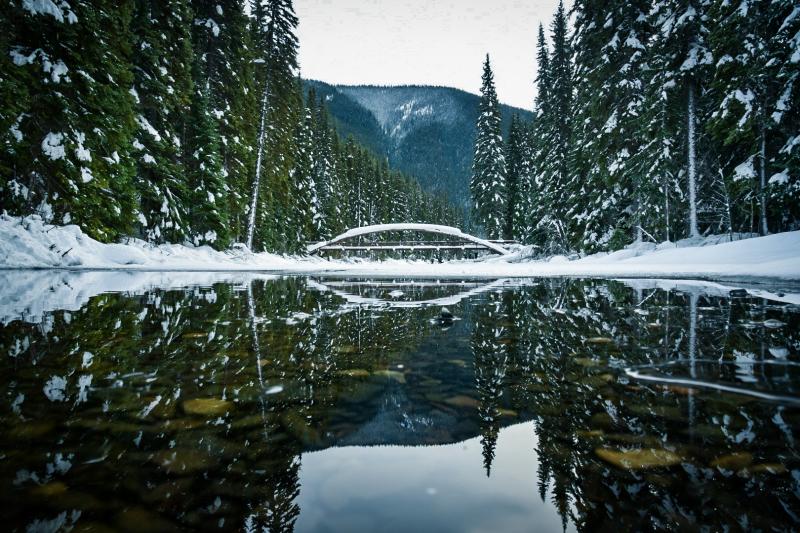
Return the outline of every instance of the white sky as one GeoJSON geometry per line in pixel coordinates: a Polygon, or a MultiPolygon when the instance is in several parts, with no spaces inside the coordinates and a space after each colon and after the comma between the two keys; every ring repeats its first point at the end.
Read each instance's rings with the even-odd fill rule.
{"type": "Polygon", "coordinates": [[[298,31],[300,43],[299,58],[302,76],[331,83],[390,85],[412,84],[452,86],[474,93],[479,93],[483,59],[486,53],[490,54],[499,98],[502,102],[527,109],[532,109],[534,94],[536,36],[539,22],[543,23],[547,31],[559,0],[294,0],[294,7],[300,21],[298,31]]]}

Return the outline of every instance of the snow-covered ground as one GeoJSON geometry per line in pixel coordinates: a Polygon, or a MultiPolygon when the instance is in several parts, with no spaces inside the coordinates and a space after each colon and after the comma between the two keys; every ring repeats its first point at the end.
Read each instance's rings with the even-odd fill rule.
{"type": "Polygon", "coordinates": [[[0,216],[0,268],[11,269],[39,268],[136,270],[159,271],[248,271],[294,273],[311,273],[358,276],[394,276],[440,278],[493,278],[565,276],[628,278],[639,277],[715,279],[728,278],[769,278],[800,281],[800,231],[790,232],[730,242],[718,237],[688,242],[655,244],[643,243],[609,254],[597,254],[573,260],[562,257],[539,260],[528,259],[529,250],[521,249],[511,255],[490,257],[480,260],[437,263],[401,260],[372,261],[354,260],[327,260],[316,257],[295,257],[253,252],[241,248],[221,253],[210,248],[179,245],[153,245],[134,239],[125,244],[103,244],[87,236],[76,226],[54,226],[44,223],[38,216],[20,217],[0,216]]]}

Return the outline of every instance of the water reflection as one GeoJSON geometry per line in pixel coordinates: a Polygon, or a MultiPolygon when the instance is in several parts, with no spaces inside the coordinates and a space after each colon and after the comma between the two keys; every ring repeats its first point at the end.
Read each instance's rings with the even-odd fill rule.
{"type": "Polygon", "coordinates": [[[51,298],[47,304],[25,303],[17,295],[0,328],[0,378],[4,386],[0,441],[0,501],[9,529],[150,529],[341,530],[512,530],[535,523],[546,529],[603,530],[681,528],[792,530],[800,520],[800,457],[796,445],[800,423],[800,308],[790,303],[734,294],[716,285],[568,280],[429,282],[213,277],[164,284],[115,282],[114,291],[93,296],[79,276],[46,281],[39,272],[20,285],[51,298]],[[458,318],[447,328],[436,320],[444,301],[458,318]]]}

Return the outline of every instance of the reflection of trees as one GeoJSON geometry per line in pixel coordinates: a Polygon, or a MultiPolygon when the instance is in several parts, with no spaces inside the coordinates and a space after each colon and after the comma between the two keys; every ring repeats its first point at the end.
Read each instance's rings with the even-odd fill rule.
{"type": "Polygon", "coordinates": [[[499,420],[499,409],[500,399],[503,393],[503,385],[508,357],[506,349],[508,329],[504,326],[509,320],[504,308],[501,294],[492,293],[487,297],[487,302],[479,307],[473,315],[474,324],[470,344],[474,358],[476,386],[480,402],[478,410],[485,471],[489,477],[494,454],[500,425],[499,420]]]}
{"type": "Polygon", "coordinates": [[[326,429],[338,398],[358,381],[340,370],[381,368],[393,353],[412,349],[434,326],[419,315],[432,317],[438,309],[383,312],[353,307],[342,309],[339,297],[307,291],[303,279],[291,278],[269,282],[255,281],[242,290],[228,285],[172,291],[154,291],[141,296],[110,294],[93,297],[79,312],[51,312],[39,326],[16,322],[0,328],[0,378],[6,384],[4,410],[0,415],[0,450],[27,449],[25,455],[0,463],[0,478],[9,485],[24,471],[18,490],[5,494],[0,501],[16,515],[22,527],[31,520],[31,507],[15,500],[29,501],[31,488],[63,478],[72,491],[113,490],[126,505],[147,509],[188,528],[225,513],[226,526],[245,524],[283,531],[291,531],[298,516],[300,454],[305,450],[326,446],[326,429]],[[199,416],[186,413],[182,403],[196,398],[230,401],[230,412],[199,416]],[[63,401],[47,401],[42,391],[53,378],[63,379],[63,401]],[[56,453],[74,465],[63,474],[52,465],[56,453]],[[185,479],[206,478],[214,481],[185,489],[185,479]],[[31,441],[24,432],[47,432],[31,441]],[[89,460],[91,466],[74,467],[89,460]]]}
{"type": "MultiPolygon", "coordinates": [[[[713,362],[737,354],[759,360],[760,339],[770,336],[772,345],[791,346],[798,334],[791,327],[779,332],[735,326],[756,316],[757,304],[689,293],[645,289],[637,293],[616,284],[561,281],[547,281],[535,287],[513,292],[511,303],[515,342],[509,346],[505,376],[513,410],[532,412],[537,439],[539,487],[542,499],[549,495],[565,522],[572,520],[579,530],[658,529],[702,526],[720,530],[740,523],[771,525],[793,523],[787,509],[798,506],[789,475],[747,474],[747,470],[722,473],[708,466],[718,456],[740,451],[754,454],[753,463],[787,462],[787,451],[799,460],[794,445],[798,428],[786,423],[787,408],[699,393],[691,390],[628,382],[613,368],[685,358],[687,375],[713,372],[732,380],[744,370],[734,365],[735,375],[727,375],[732,365],[713,362]],[[623,471],[600,460],[594,450],[600,446],[616,450],[667,447],[686,457],[686,466],[667,470],[623,471]],[[746,497],[747,506],[729,506],[726,499],[746,497]],[[771,502],[764,494],[777,495],[771,502]]],[[[491,300],[475,311],[477,322],[493,310],[491,300]]],[[[478,387],[491,391],[486,406],[499,395],[478,380],[478,387]]],[[[476,323],[474,337],[482,338],[476,323]]],[[[762,365],[777,374],[776,366],[762,365]]],[[[481,355],[476,350],[476,367],[481,355]]]]}
{"type": "MultiPolygon", "coordinates": [[[[0,329],[0,378],[6,387],[0,422],[0,447],[9,457],[0,463],[0,477],[10,488],[0,498],[13,524],[30,524],[31,491],[40,485],[62,480],[75,493],[113,490],[121,501],[153,511],[183,527],[196,527],[224,513],[226,528],[247,525],[289,531],[298,519],[300,453],[335,442],[334,409],[361,381],[347,372],[385,369],[396,353],[413,350],[436,326],[429,322],[439,309],[384,310],[343,305],[338,295],[308,291],[302,278],[253,283],[246,292],[227,285],[174,291],[155,291],[143,296],[99,295],[77,312],[54,312],[38,326],[15,322],[0,329]],[[198,397],[231,401],[231,412],[200,417],[186,414],[182,402],[198,397]],[[64,380],[63,401],[48,401],[42,391],[55,376],[64,380]],[[165,452],[176,453],[190,471],[175,472],[160,459],[165,452]],[[55,467],[55,453],[73,464],[65,474],[55,467]],[[215,480],[185,486],[187,478],[215,480]]],[[[767,378],[797,384],[790,368],[763,363],[774,355],[796,360],[800,337],[797,315],[754,299],[725,299],[684,290],[629,289],[617,283],[548,280],[512,291],[485,294],[461,308],[473,353],[484,466],[490,474],[499,427],[515,419],[501,414],[508,408],[535,422],[540,493],[581,530],[687,528],[721,529],[735,522],[779,527],[792,522],[787,510],[799,507],[789,474],[721,473],[709,466],[716,456],[734,452],[753,453],[753,464],[774,463],[797,472],[800,419],[797,410],[733,397],[625,381],[617,367],[693,357],[695,373],[727,380],[767,378]],[[687,458],[687,467],[627,473],[599,460],[594,451],[599,447],[622,449],[668,446],[687,458]],[[752,325],[776,317],[790,325],[773,331],[752,325]],[[739,507],[725,503],[732,498],[749,503],[739,507]]],[[[437,296],[435,288],[423,288],[411,296],[437,296]]],[[[349,416],[351,426],[370,414],[359,412],[349,416]]],[[[417,376],[409,374],[410,393],[417,376]]]]}

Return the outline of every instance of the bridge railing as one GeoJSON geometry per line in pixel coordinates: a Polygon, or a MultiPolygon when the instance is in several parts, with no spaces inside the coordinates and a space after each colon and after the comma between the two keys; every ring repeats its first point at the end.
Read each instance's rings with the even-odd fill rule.
{"type": "Polygon", "coordinates": [[[441,259],[441,252],[453,252],[460,257],[469,257],[485,251],[505,255],[509,253],[505,246],[516,243],[515,241],[482,239],[465,233],[456,228],[438,225],[401,223],[403,224],[385,224],[351,229],[332,239],[317,243],[311,243],[306,247],[310,254],[331,253],[363,255],[377,253],[385,255],[400,253],[404,257],[408,255],[415,257],[419,254],[434,255],[441,259]],[[445,240],[418,238],[423,234],[449,237],[445,240]],[[397,235],[410,235],[414,236],[406,239],[396,240],[397,235]],[[381,235],[394,236],[395,240],[380,239],[381,235]]]}

